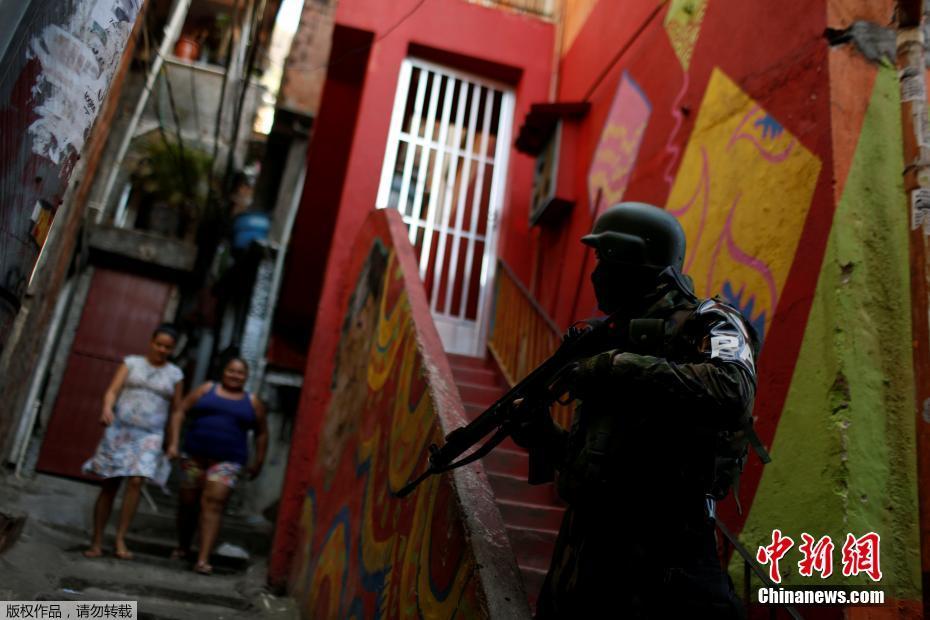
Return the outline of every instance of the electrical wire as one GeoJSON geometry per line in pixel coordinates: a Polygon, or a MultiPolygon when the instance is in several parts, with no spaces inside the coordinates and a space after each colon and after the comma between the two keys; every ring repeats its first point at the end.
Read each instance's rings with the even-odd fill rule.
{"type": "Polygon", "coordinates": [[[240,4],[240,0],[234,0],[233,11],[230,23],[230,34],[226,50],[226,63],[221,84],[220,99],[217,110],[214,134],[213,152],[211,157],[208,174],[208,188],[204,207],[209,210],[214,194],[214,180],[215,174],[214,170],[219,153],[219,145],[222,119],[229,74],[232,64],[234,32],[234,27],[238,20],[240,4]]]}
{"type": "Polygon", "coordinates": [[[637,41],[644,30],[648,27],[661,11],[668,2],[668,0],[661,0],[650,14],[621,48],[617,52],[587,91],[582,101],[589,102],[591,97],[603,81],[633,44],[637,41]]]}
{"type": "Polygon", "coordinates": [[[260,4],[252,4],[252,14],[250,18],[252,39],[249,43],[249,48],[240,92],[233,114],[233,133],[231,138],[223,184],[223,195],[228,196],[232,190],[232,182],[235,159],[235,151],[239,136],[246,96],[251,84],[251,76],[255,63],[259,46],[258,38],[263,30],[266,0],[260,0],[260,4]]]}

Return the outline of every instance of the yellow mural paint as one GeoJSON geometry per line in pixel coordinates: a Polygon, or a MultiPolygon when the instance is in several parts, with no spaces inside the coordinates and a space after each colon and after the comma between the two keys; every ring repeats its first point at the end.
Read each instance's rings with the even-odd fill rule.
{"type": "Polygon", "coordinates": [[[665,17],[664,24],[673,48],[684,69],[688,70],[693,51],[700,33],[700,28],[706,12],[707,0],[673,0],[665,17]]]}
{"type": "MultiPolygon", "coordinates": [[[[390,582],[386,588],[391,602],[391,608],[396,610],[396,617],[400,619],[410,618],[415,619],[420,617],[418,610],[418,597],[412,594],[421,594],[418,590],[417,578],[420,571],[420,548],[429,546],[429,539],[427,535],[428,525],[431,520],[440,480],[437,476],[424,483],[424,488],[417,491],[417,502],[409,532],[409,537],[405,541],[403,547],[399,547],[395,558],[394,567],[389,576],[390,582]]],[[[428,598],[429,587],[422,592],[424,598],[428,598]]]]}
{"type": "Polygon", "coordinates": [[[376,519],[387,512],[389,499],[375,474],[380,466],[380,456],[378,448],[381,443],[380,435],[381,430],[379,425],[374,436],[374,449],[367,458],[369,462],[369,469],[365,486],[365,497],[361,519],[360,545],[361,549],[360,559],[365,572],[370,574],[380,572],[388,565],[396,542],[394,535],[383,536],[383,532],[392,530],[386,530],[382,527],[376,527],[376,519]]]}
{"type": "Polygon", "coordinates": [[[305,617],[316,618],[338,618],[340,614],[341,585],[347,568],[348,556],[346,521],[338,520],[333,526],[328,535],[321,551],[306,602],[307,606],[305,617]]]}
{"type": "MultiPolygon", "coordinates": [[[[302,540],[318,542],[302,544],[295,591],[303,607],[303,616],[321,618],[371,616],[396,619],[464,616],[481,617],[474,556],[466,539],[452,488],[445,478],[431,477],[403,501],[394,494],[422,467],[428,442],[441,443],[443,435],[423,367],[423,361],[404,279],[395,255],[391,250],[372,316],[377,313],[367,334],[368,342],[353,342],[350,351],[361,350],[367,379],[360,385],[334,382],[332,401],[360,409],[343,415],[344,419],[357,421],[355,456],[347,484],[343,457],[336,480],[341,486],[317,485],[319,506],[308,495],[300,525],[302,540]],[[346,390],[365,390],[364,398],[335,400],[346,390]],[[340,507],[335,517],[318,517],[334,504],[340,507]]],[[[353,322],[369,310],[367,305],[347,318],[353,322]]]]}
{"type": "MultiPolygon", "coordinates": [[[[445,502],[441,502],[437,507],[437,498],[440,484],[448,484],[448,481],[437,479],[436,490],[430,493],[430,503],[425,520],[426,526],[423,533],[423,542],[415,548],[419,554],[418,564],[422,567],[430,567],[429,571],[420,570],[417,574],[417,589],[419,596],[419,606],[423,618],[452,618],[459,606],[461,596],[469,582],[475,568],[474,557],[469,553],[464,554],[453,566],[454,574],[450,577],[447,589],[438,593],[433,582],[436,563],[453,563],[452,559],[438,552],[441,548],[441,542],[437,545],[434,540],[442,541],[448,539],[450,531],[433,532],[433,527],[437,522],[444,523],[441,519],[437,520],[435,513],[437,510],[449,510],[445,502]],[[433,557],[434,552],[441,557],[433,557]]],[[[449,571],[449,566],[443,566],[439,572],[449,571]]],[[[448,502],[450,497],[446,494],[445,498],[448,502]]]]}
{"type": "Polygon", "coordinates": [[[433,404],[425,385],[421,385],[419,395],[415,400],[412,388],[414,382],[422,383],[422,378],[414,376],[419,369],[419,354],[416,344],[416,340],[412,332],[405,342],[398,388],[393,404],[390,431],[389,484],[392,492],[396,492],[406,485],[422,465],[427,443],[434,431],[434,427],[431,423],[435,416],[433,404]]]}
{"type": "Polygon", "coordinates": [[[399,265],[396,261],[396,254],[392,248],[389,256],[385,273],[384,290],[381,295],[379,310],[379,319],[375,338],[371,346],[370,362],[368,372],[368,383],[371,390],[376,391],[381,389],[394,368],[397,354],[404,339],[398,331],[408,328],[409,303],[404,292],[394,303],[393,307],[388,308],[389,297],[387,291],[395,281],[401,280],[403,275],[399,265]]]}
{"type": "Polygon", "coordinates": [[[692,275],[698,296],[721,295],[745,314],[762,335],[769,326],[794,258],[810,205],[821,166],[820,160],[744,92],[719,69],[714,69],[693,131],[666,207],[679,219],[686,232],[688,245],[684,271],[692,275]]]}
{"type": "Polygon", "coordinates": [[[305,590],[309,567],[311,563],[313,549],[312,548],[314,532],[314,508],[312,496],[308,494],[304,500],[299,524],[300,528],[300,539],[299,546],[301,553],[298,563],[298,569],[296,574],[296,578],[292,581],[300,593],[302,599],[306,593],[305,590]]]}

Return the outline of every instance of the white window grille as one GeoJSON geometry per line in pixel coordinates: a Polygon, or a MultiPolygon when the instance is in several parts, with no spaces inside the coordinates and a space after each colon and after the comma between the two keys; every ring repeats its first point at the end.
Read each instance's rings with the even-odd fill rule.
{"type": "Polygon", "coordinates": [[[509,87],[416,59],[406,59],[401,68],[377,201],[378,208],[397,208],[408,227],[410,242],[414,245],[419,261],[419,269],[440,335],[448,352],[482,356],[486,337],[486,322],[495,261],[497,223],[503,200],[513,113],[513,94],[509,87]]]}

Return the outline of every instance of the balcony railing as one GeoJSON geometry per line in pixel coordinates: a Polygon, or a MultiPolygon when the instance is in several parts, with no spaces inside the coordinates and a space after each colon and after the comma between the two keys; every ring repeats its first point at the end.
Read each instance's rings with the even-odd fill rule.
{"type": "Polygon", "coordinates": [[[473,3],[496,8],[502,8],[524,13],[530,14],[545,18],[552,18],[555,14],[557,4],[557,0],[466,0],[473,3]]]}
{"type": "MultiPolygon", "coordinates": [[[[488,347],[510,385],[514,385],[554,353],[561,341],[561,336],[558,328],[504,262],[498,261],[493,321],[488,347]]],[[[556,404],[552,409],[552,418],[564,428],[570,427],[572,408],[556,404]]]]}

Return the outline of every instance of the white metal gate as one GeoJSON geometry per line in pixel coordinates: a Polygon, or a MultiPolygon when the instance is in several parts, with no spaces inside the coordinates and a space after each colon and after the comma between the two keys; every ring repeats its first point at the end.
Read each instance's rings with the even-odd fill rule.
{"type": "Polygon", "coordinates": [[[409,58],[402,63],[377,201],[378,208],[398,208],[409,229],[409,238],[419,258],[419,267],[437,328],[447,352],[469,355],[484,355],[490,297],[493,286],[498,221],[503,201],[513,112],[513,93],[508,87],[423,61],[409,58]]]}

